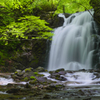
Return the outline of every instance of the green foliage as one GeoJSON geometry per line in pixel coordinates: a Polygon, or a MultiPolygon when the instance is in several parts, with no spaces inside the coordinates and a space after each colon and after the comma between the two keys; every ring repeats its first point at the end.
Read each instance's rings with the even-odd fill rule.
{"type": "Polygon", "coordinates": [[[37,73],[39,72],[34,72],[34,76],[35,75],[39,77],[45,76],[42,74],[37,73]]]}
{"type": "Polygon", "coordinates": [[[24,81],[28,81],[28,77],[26,77],[25,76],[24,81]]]}
{"type": "Polygon", "coordinates": [[[36,80],[34,81],[38,80],[33,76],[30,77],[31,80],[36,80]]]}
{"type": "Polygon", "coordinates": [[[38,72],[34,72],[34,75],[38,75],[38,72]]]}
{"type": "Polygon", "coordinates": [[[0,3],[0,56],[1,60],[0,63],[4,61],[3,60],[10,57],[10,52],[15,52],[19,50],[17,49],[22,47],[21,46],[22,40],[42,39],[50,39],[50,38],[53,34],[49,31],[53,30],[49,27],[48,28],[48,24],[46,21],[42,20],[37,16],[41,16],[42,13],[50,11],[55,11],[55,13],[62,13],[63,11],[63,7],[65,7],[65,12],[68,13],[74,13],[77,11],[83,11],[87,9],[87,10],[92,8],[89,4],[90,0],[86,1],[88,0],[1,0],[0,3]]]}
{"type": "Polygon", "coordinates": [[[31,68],[27,68],[26,67],[25,72],[29,72],[33,69],[31,68]]]}
{"type": "Polygon", "coordinates": [[[60,0],[59,5],[58,5],[56,13],[62,12],[63,14],[63,5],[65,8],[65,12],[68,13],[75,13],[77,10],[78,12],[87,10],[92,9],[92,5],[91,7],[89,3],[91,1],[89,0],[60,0]]]}
{"type": "Polygon", "coordinates": [[[18,10],[23,13],[28,12],[26,13],[30,12],[29,13],[33,11],[31,10],[35,7],[33,5],[34,1],[33,3],[34,0],[3,0],[0,4],[8,9],[8,10],[12,11],[16,10],[17,12],[18,10]]]}
{"type": "Polygon", "coordinates": [[[3,0],[0,4],[2,7],[0,9],[1,12],[4,12],[0,14],[0,18],[1,26],[0,32],[1,36],[0,35],[0,40],[3,40],[3,44],[7,45],[10,43],[7,40],[13,39],[11,40],[19,39],[17,40],[24,39],[41,39],[42,38],[46,39],[52,36],[53,34],[50,32],[52,29],[46,25],[48,24],[46,21],[42,20],[38,17],[37,16],[33,16],[32,13],[36,12],[37,9],[48,11],[51,10],[55,10],[57,6],[56,14],[58,12],[60,13],[64,11],[62,9],[63,7],[64,6],[67,13],[72,13],[78,11],[84,11],[86,9],[91,9],[91,6],[89,4],[90,0],[86,1],[88,0],[60,0],[60,3],[59,0],[3,0]],[[28,34],[31,33],[32,33],[33,31],[33,34],[28,34]],[[29,36],[30,35],[32,36],[29,36]]]}
{"type": "MultiPolygon", "coordinates": [[[[33,1],[34,0],[13,0],[7,1],[9,0],[5,0],[0,3],[3,7],[4,8],[0,9],[5,11],[9,14],[9,18],[7,15],[8,18],[5,17],[5,14],[1,14],[1,19],[5,19],[2,21],[3,20],[0,20],[3,25],[2,23],[7,27],[2,27],[0,30],[1,35],[0,40],[18,39],[23,38],[28,39],[28,36],[26,34],[31,32],[34,31],[38,33],[40,35],[34,36],[32,33],[31,39],[39,39],[43,38],[43,37],[47,39],[47,37],[51,37],[53,35],[49,32],[46,31],[51,31],[52,29],[45,25],[49,24],[46,21],[42,20],[38,17],[32,15],[33,11],[33,10],[36,6],[35,7],[37,0],[33,1]],[[16,17],[11,17],[13,16],[18,16],[16,17]],[[10,20],[5,20],[8,19],[10,20]]],[[[7,40],[6,42],[6,46],[8,44],[7,40]]],[[[45,3],[44,2],[43,0],[41,4],[45,3]]]]}
{"type": "Polygon", "coordinates": [[[52,29],[44,24],[48,24],[46,21],[42,20],[39,19],[39,17],[33,16],[23,16],[25,17],[20,17],[18,20],[18,22],[12,22],[11,24],[7,25],[5,30],[1,30],[2,37],[0,37],[0,40],[16,39],[18,38],[19,39],[23,38],[28,39],[29,34],[28,36],[28,34],[34,31],[35,32],[37,32],[37,34],[33,35],[35,34],[31,34],[31,39],[39,38],[37,39],[46,38],[46,39],[54,34],[50,33],[52,32],[45,32],[47,31],[51,31],[52,29]],[[39,35],[39,36],[37,35],[38,33],[39,35]]]}
{"type": "Polygon", "coordinates": [[[38,82],[36,80],[32,80],[28,83],[32,84],[36,84],[38,82]]]}
{"type": "Polygon", "coordinates": [[[35,0],[34,4],[36,8],[37,8],[43,11],[55,11],[58,1],[59,0],[35,0]]]}
{"type": "MultiPolygon", "coordinates": [[[[15,52],[19,50],[17,49],[20,49],[22,44],[22,40],[29,40],[36,39],[40,39],[42,38],[47,39],[52,36],[51,32],[49,31],[53,30],[51,28],[47,26],[49,24],[45,21],[40,19],[40,17],[34,16],[39,14],[38,9],[42,10],[43,8],[43,6],[41,6],[39,9],[39,5],[42,5],[38,1],[39,0],[1,0],[0,3],[0,55],[1,59],[0,63],[4,61],[3,60],[7,58],[7,59],[11,56],[10,53],[11,52],[15,52]]],[[[44,4],[44,1],[46,0],[43,0],[42,4],[44,4]]]]}
{"type": "Polygon", "coordinates": [[[16,70],[15,74],[19,73],[17,72],[16,70]]]}

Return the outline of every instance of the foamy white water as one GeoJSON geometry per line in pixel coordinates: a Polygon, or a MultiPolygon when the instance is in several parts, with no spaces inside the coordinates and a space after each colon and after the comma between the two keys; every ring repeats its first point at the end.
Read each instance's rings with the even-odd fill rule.
{"type": "Polygon", "coordinates": [[[44,74],[44,78],[45,77],[49,80],[55,81],[60,84],[64,84],[68,86],[81,86],[94,85],[100,85],[100,78],[97,78],[95,74],[94,76],[94,73],[90,72],[85,71],[87,72],[77,71],[79,72],[71,72],[73,73],[68,72],[64,75],[62,75],[60,76],[66,78],[66,81],[62,81],[54,79],[55,78],[50,78],[50,74],[47,72],[43,72],[39,74],[44,74]]]}
{"type": "MultiPolygon", "coordinates": [[[[75,84],[79,85],[83,85],[92,84],[92,82],[94,82],[93,78],[95,78],[95,74],[94,76],[93,73],[87,72],[76,72],[72,74],[71,73],[67,73],[65,76],[68,80],[69,81],[74,83],[68,85],[72,85],[74,84],[77,85],[75,84]]],[[[100,81],[100,80],[99,79],[99,81],[100,81]]]]}
{"type": "MultiPolygon", "coordinates": [[[[60,14],[59,16],[64,18],[64,23],[62,27],[59,27],[56,29],[55,30],[51,46],[50,55],[49,61],[48,70],[55,70],[61,68],[63,68],[67,70],[72,70],[87,69],[91,69],[92,63],[92,55],[94,50],[93,49],[93,39],[91,35],[92,35],[92,25],[96,26],[95,25],[95,22],[94,22],[92,17],[88,11],[84,11],[86,12],[78,13],[74,14],[69,17],[70,18],[65,18],[64,15],[60,14]],[[73,19],[72,21],[72,17],[74,17],[73,19]]],[[[92,14],[95,12],[91,11],[92,14]]]]}
{"type": "Polygon", "coordinates": [[[14,83],[13,79],[9,78],[11,79],[7,78],[0,77],[0,85],[7,85],[9,83],[14,83]]]}
{"type": "Polygon", "coordinates": [[[10,83],[11,84],[25,84],[29,82],[16,82],[11,78],[10,77],[8,78],[0,77],[0,85],[6,85],[10,83]]]}

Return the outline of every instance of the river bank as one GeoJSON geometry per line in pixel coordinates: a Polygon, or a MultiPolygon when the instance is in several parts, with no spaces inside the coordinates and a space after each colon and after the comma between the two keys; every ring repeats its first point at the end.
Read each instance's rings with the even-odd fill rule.
{"type": "MultiPolygon", "coordinates": [[[[0,96],[1,100],[52,100],[50,99],[55,100],[99,100],[100,96],[100,77],[99,70],[95,70],[91,69],[90,70],[86,70],[70,71],[62,69],[60,69],[53,71],[48,71],[44,69],[39,67],[39,68],[33,70],[32,68],[26,70],[26,69],[22,71],[17,70],[16,72],[8,74],[4,73],[1,73],[0,75],[7,80],[11,79],[14,81],[9,81],[9,83],[5,84],[0,84],[0,96]],[[26,82],[24,77],[24,81],[22,76],[24,76],[25,78],[27,75],[27,79],[26,82]],[[21,72],[24,72],[23,75],[22,74],[21,76],[21,72]],[[16,75],[16,77],[12,77],[15,75],[16,75]],[[77,74],[80,73],[82,74],[77,74]],[[20,73],[18,73],[19,71],[20,73]],[[47,75],[48,73],[48,77],[47,75]],[[7,77],[8,76],[10,77],[7,77]]],[[[1,77],[0,79],[1,81],[1,77]]]]}

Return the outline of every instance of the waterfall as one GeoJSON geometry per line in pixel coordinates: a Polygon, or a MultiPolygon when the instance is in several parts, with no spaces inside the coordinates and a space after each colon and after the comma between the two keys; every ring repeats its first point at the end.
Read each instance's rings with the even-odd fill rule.
{"type": "MultiPolygon", "coordinates": [[[[55,70],[60,68],[64,68],[66,70],[72,70],[87,69],[91,69],[92,63],[93,48],[94,48],[93,43],[93,35],[92,37],[93,31],[93,26],[95,26],[95,22],[94,22],[92,17],[88,11],[83,12],[77,13],[71,15],[70,17],[66,18],[65,17],[63,14],[60,14],[59,17],[63,17],[64,19],[64,23],[62,27],[59,27],[55,29],[54,34],[52,41],[49,60],[48,70],[55,70]]],[[[91,11],[92,16],[94,12],[91,9],[91,11]]]]}

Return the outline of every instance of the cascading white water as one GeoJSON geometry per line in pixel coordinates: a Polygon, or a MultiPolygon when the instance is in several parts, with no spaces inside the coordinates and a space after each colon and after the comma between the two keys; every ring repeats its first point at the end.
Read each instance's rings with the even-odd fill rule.
{"type": "MultiPolygon", "coordinates": [[[[95,26],[95,22],[94,22],[92,17],[88,11],[84,11],[86,12],[76,13],[72,15],[69,18],[65,18],[66,17],[62,14],[59,15],[59,16],[64,18],[64,22],[63,26],[56,29],[55,30],[51,46],[50,55],[49,61],[48,70],[55,70],[61,68],[63,68],[67,70],[71,70],[86,69],[91,69],[92,60],[93,48],[93,42],[92,31],[92,27],[93,23],[95,26]]],[[[91,11],[91,14],[93,14],[93,11],[91,11]]]]}

